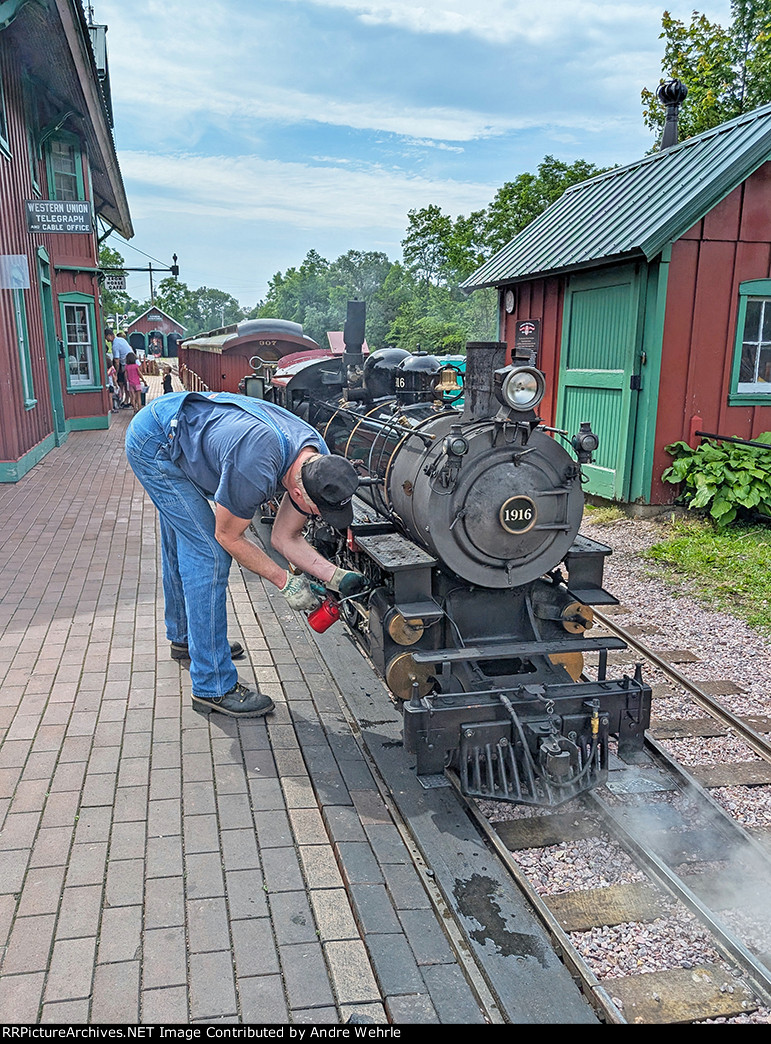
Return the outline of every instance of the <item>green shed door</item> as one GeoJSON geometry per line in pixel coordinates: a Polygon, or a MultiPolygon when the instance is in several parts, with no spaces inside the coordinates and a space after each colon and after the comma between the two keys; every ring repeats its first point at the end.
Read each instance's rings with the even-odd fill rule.
{"type": "Polygon", "coordinates": [[[630,389],[637,361],[640,318],[640,280],[634,265],[571,277],[566,294],[560,364],[557,425],[574,435],[582,422],[588,421],[600,440],[593,464],[584,466],[586,491],[610,499],[627,500],[629,495],[631,443],[634,426],[637,392],[630,389]]]}

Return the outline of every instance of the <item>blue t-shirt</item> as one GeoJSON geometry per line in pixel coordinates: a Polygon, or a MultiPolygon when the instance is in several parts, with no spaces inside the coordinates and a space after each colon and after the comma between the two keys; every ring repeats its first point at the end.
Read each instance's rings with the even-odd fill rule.
{"type": "Polygon", "coordinates": [[[329,451],[320,434],[303,421],[279,406],[260,401],[258,409],[267,419],[255,416],[236,404],[188,398],[180,410],[176,429],[177,453],[174,458],[181,469],[207,497],[222,505],[238,518],[251,519],[262,504],[278,491],[281,479],[304,446],[311,446],[325,454],[329,451]]]}
{"type": "Polygon", "coordinates": [[[114,360],[125,365],[126,356],[133,350],[128,341],[121,337],[116,335],[113,340],[112,345],[112,352],[114,360]]]}

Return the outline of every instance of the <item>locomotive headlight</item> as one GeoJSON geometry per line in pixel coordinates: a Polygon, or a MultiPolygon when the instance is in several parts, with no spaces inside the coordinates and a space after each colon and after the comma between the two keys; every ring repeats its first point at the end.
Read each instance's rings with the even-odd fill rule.
{"type": "Polygon", "coordinates": [[[511,408],[517,411],[526,412],[534,409],[543,399],[545,392],[545,382],[544,375],[534,367],[519,367],[509,371],[503,378],[500,387],[500,399],[511,408]]]}

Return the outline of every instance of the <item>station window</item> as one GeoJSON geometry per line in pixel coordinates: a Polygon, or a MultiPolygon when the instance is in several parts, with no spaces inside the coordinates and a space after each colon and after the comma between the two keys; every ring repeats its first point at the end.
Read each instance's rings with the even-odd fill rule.
{"type": "Polygon", "coordinates": [[[102,387],[97,363],[94,313],[94,299],[83,294],[74,293],[59,296],[63,337],[65,348],[66,372],[68,390],[73,391],[95,390],[102,387]]]}
{"type": "Polygon", "coordinates": [[[12,289],[12,296],[15,325],[24,405],[25,409],[30,409],[36,405],[33,381],[29,342],[26,308],[23,290],[19,289],[12,289]]]}
{"type": "Polygon", "coordinates": [[[729,404],[771,404],[771,280],[753,280],[740,284],[735,350],[729,404]]]}
{"type": "Polygon", "coordinates": [[[80,147],[76,138],[71,135],[63,135],[49,140],[46,149],[46,159],[48,171],[49,191],[50,198],[63,201],[80,200],[85,198],[80,147]]]}

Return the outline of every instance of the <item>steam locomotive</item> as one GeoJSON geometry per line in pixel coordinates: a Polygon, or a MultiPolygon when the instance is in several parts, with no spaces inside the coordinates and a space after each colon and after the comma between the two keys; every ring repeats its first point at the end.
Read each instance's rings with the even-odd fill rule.
{"type": "MultiPolygon", "coordinates": [[[[417,774],[427,785],[448,766],[456,770],[464,794],[543,807],[554,807],[606,780],[613,736],[622,760],[641,750],[650,718],[651,692],[637,668],[632,677],[608,678],[608,651],[625,647],[618,638],[590,636],[593,605],[617,601],[603,588],[604,559],[611,549],[578,533],[583,511],[580,464],[590,462],[598,441],[587,423],[573,437],[545,426],[535,412],[545,392],[545,378],[529,352],[507,364],[505,343],[470,343],[467,348],[465,373],[429,353],[384,349],[364,356],[364,304],[350,301],[344,333],[345,353],[301,352],[271,362],[256,356],[241,389],[278,403],[319,429],[331,450],[352,460],[361,475],[351,528],[343,534],[314,519],[307,537],[330,561],[366,575],[368,588],[338,605],[344,621],[403,709],[403,745],[416,759],[417,774]],[[593,652],[592,678],[588,677],[583,654],[593,652]]],[[[254,525],[264,541],[271,519],[268,507],[254,525]]]]}

